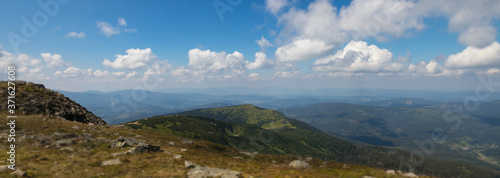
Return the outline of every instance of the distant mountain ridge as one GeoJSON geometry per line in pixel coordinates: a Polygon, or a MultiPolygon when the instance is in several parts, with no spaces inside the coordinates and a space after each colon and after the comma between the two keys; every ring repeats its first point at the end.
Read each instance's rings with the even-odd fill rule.
{"type": "MultiPolygon", "coordinates": [[[[79,104],[60,93],[49,89],[46,89],[44,85],[23,81],[15,81],[16,92],[15,97],[16,113],[27,115],[34,115],[39,114],[49,116],[51,116],[62,119],[90,124],[101,125],[108,125],[105,121],[95,115],[79,104]]],[[[7,88],[7,81],[0,81],[0,95],[6,96],[7,88]]],[[[0,105],[0,111],[7,111],[6,105],[0,105]]],[[[7,103],[7,97],[1,97],[0,102],[7,103]]]]}

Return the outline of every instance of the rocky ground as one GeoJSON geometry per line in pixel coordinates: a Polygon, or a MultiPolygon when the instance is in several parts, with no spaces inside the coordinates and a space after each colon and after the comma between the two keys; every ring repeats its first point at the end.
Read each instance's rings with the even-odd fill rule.
{"type": "MultiPolygon", "coordinates": [[[[16,122],[16,160],[17,170],[13,171],[7,168],[7,154],[0,155],[0,177],[13,176],[40,177],[158,177],[178,176],[183,177],[273,177],[277,176],[304,177],[410,177],[415,175],[401,173],[391,170],[382,170],[356,165],[351,165],[312,158],[303,158],[291,156],[279,156],[244,152],[225,146],[204,141],[131,129],[86,124],[38,115],[19,117],[16,122]]],[[[0,124],[0,152],[4,154],[8,151],[10,143],[7,142],[8,131],[7,124],[0,124]]],[[[0,123],[7,123],[5,115],[1,115],[0,123]]]]}

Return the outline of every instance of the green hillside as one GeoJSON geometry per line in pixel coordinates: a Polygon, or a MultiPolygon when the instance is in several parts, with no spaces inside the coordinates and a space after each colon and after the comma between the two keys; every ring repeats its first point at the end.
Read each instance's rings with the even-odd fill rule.
{"type": "Polygon", "coordinates": [[[332,135],[340,135],[347,138],[365,143],[382,146],[397,147],[402,147],[406,149],[418,149],[418,145],[415,144],[415,140],[419,140],[432,139],[433,132],[439,131],[446,134],[446,139],[436,143],[436,149],[433,153],[433,157],[483,166],[495,169],[499,169],[498,161],[490,161],[493,157],[489,158],[486,154],[481,154],[481,152],[486,152],[500,143],[500,136],[495,133],[500,133],[500,127],[484,123],[478,117],[463,117],[456,113],[450,113],[448,117],[455,117],[460,118],[461,123],[453,122],[448,122],[444,119],[446,111],[433,109],[410,107],[379,107],[340,103],[323,103],[302,107],[288,109],[287,115],[312,125],[332,135]],[[459,126],[454,130],[451,129],[455,126],[459,126]]]}
{"type": "MultiPolygon", "coordinates": [[[[410,154],[405,151],[397,150],[390,150],[383,148],[365,145],[355,145],[344,140],[333,137],[305,123],[289,118],[274,110],[267,110],[250,105],[241,105],[221,108],[207,109],[201,109],[179,113],[174,115],[149,118],[125,124],[126,126],[137,129],[202,139],[231,146],[246,151],[257,151],[261,153],[309,156],[327,160],[333,160],[347,163],[351,163],[386,169],[401,169],[405,171],[408,167],[400,167],[401,162],[400,158],[410,158],[410,154]],[[275,123],[284,123],[277,127],[267,127],[275,123]],[[255,123],[251,125],[246,123],[255,123]]],[[[492,172],[459,163],[454,163],[427,158],[419,165],[414,165],[414,169],[418,174],[449,176],[484,174],[484,176],[491,176],[492,172]]]]}

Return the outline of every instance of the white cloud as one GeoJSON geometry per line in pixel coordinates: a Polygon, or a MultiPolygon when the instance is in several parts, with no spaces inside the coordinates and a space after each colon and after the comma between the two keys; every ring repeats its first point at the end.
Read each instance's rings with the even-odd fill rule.
{"type": "Polygon", "coordinates": [[[319,59],[314,62],[313,70],[318,71],[328,71],[351,72],[397,72],[402,70],[406,66],[403,62],[394,60],[392,58],[392,53],[386,49],[381,49],[374,45],[373,44],[368,46],[366,42],[362,41],[351,41],[342,50],[338,50],[336,54],[328,56],[324,58],[319,59]]]}
{"type": "Polygon", "coordinates": [[[261,52],[257,52],[255,55],[255,61],[247,64],[246,67],[246,68],[251,70],[254,69],[265,68],[269,68],[273,67],[274,64],[272,60],[267,59],[267,57],[265,53],[261,52]]]}
{"type": "Polygon", "coordinates": [[[500,70],[496,68],[493,68],[488,70],[487,69],[486,74],[491,75],[500,74],[500,70]]]}
{"type": "Polygon", "coordinates": [[[284,46],[278,48],[275,52],[276,59],[280,62],[293,62],[306,61],[323,56],[331,51],[335,47],[324,42],[319,40],[303,39],[297,38],[290,43],[284,46]]]}
{"type": "Polygon", "coordinates": [[[468,47],[461,52],[453,55],[450,55],[445,63],[446,68],[471,68],[492,67],[496,67],[500,66],[500,45],[498,42],[494,42],[489,45],[483,48],[479,48],[471,46],[468,47]]]}
{"type": "Polygon", "coordinates": [[[162,61],[158,60],[155,60],[150,67],[144,74],[144,76],[155,75],[159,75],[164,74],[168,71],[167,70],[171,69],[171,65],[169,64],[167,60],[162,61]]]}
{"type": "Polygon", "coordinates": [[[112,75],[120,77],[125,75],[125,72],[113,72],[112,75]]]}
{"type": "Polygon", "coordinates": [[[109,37],[113,35],[119,34],[120,32],[119,28],[114,27],[107,22],[95,22],[97,23],[97,27],[100,29],[100,33],[104,34],[105,36],[109,37]]]}
{"type": "Polygon", "coordinates": [[[16,66],[16,69],[19,75],[17,77],[18,79],[29,80],[34,78],[38,76],[39,75],[38,73],[42,71],[43,67],[42,66],[41,61],[42,60],[33,58],[26,54],[18,53],[20,54],[12,54],[6,51],[3,51],[1,47],[0,48],[0,66],[2,73],[6,74],[7,72],[7,67],[13,64],[14,65],[16,66]]]}
{"type": "Polygon", "coordinates": [[[81,77],[86,72],[78,68],[74,67],[68,67],[66,70],[62,71],[56,71],[54,75],[57,77],[72,78],[81,77]]]}
{"type": "Polygon", "coordinates": [[[243,59],[245,58],[242,54],[237,51],[231,54],[226,54],[226,52],[216,52],[208,50],[201,50],[197,48],[191,49],[188,53],[189,63],[188,65],[194,69],[198,70],[197,72],[201,73],[208,72],[218,72],[232,70],[240,70],[244,69],[247,62],[243,59]]]}
{"type": "Polygon", "coordinates": [[[266,10],[273,13],[274,14],[278,13],[280,10],[288,4],[288,0],[266,0],[265,5],[266,3],[266,10]]]}
{"type": "Polygon", "coordinates": [[[106,70],[107,71],[102,71],[98,69],[98,70],[92,72],[93,76],[98,77],[105,77],[110,75],[110,73],[106,70]]]}
{"type": "Polygon", "coordinates": [[[266,39],[262,36],[260,40],[256,40],[256,41],[260,47],[262,51],[265,51],[265,48],[273,45],[266,39]]]}
{"type": "Polygon", "coordinates": [[[41,53],[41,57],[44,59],[44,63],[45,61],[47,67],[50,68],[65,67],[70,66],[70,63],[67,62],[62,59],[61,55],[57,54],[43,53],[41,53]]]}
{"type": "Polygon", "coordinates": [[[382,1],[364,0],[354,0],[347,6],[339,10],[328,0],[315,0],[305,9],[290,8],[287,12],[278,17],[278,24],[282,24],[285,28],[281,32],[280,36],[293,38],[298,36],[313,39],[320,39],[330,44],[337,45],[343,44],[351,39],[360,40],[366,37],[373,37],[380,41],[385,41],[392,37],[398,38],[425,28],[423,18],[434,17],[442,17],[447,18],[449,22],[448,27],[450,31],[459,34],[459,42],[470,46],[483,47],[488,45],[495,40],[497,34],[497,30],[492,24],[493,19],[500,19],[500,11],[497,10],[500,5],[500,1],[490,1],[444,0],[440,1],[428,0],[413,1],[411,0],[386,0],[382,1]]]}
{"type": "Polygon", "coordinates": [[[122,26],[127,26],[127,23],[124,18],[120,17],[119,16],[118,21],[119,25],[122,26]]]}
{"type": "Polygon", "coordinates": [[[125,76],[128,78],[130,78],[136,76],[138,73],[135,71],[131,72],[125,76]]]}
{"type": "Polygon", "coordinates": [[[86,34],[83,32],[79,32],[79,33],[72,31],[74,32],[71,32],[65,35],[66,38],[86,38],[86,34]]]}
{"type": "Polygon", "coordinates": [[[299,76],[300,72],[298,71],[276,71],[273,76],[273,78],[290,78],[299,76]]]}
{"type": "Polygon", "coordinates": [[[116,59],[112,62],[111,62],[107,59],[105,59],[102,63],[104,66],[113,68],[118,69],[134,69],[146,66],[148,64],[156,57],[152,52],[153,51],[149,48],[143,49],[138,49],[140,48],[134,49],[130,49],[126,50],[127,55],[119,55],[121,54],[116,55],[116,59]]]}

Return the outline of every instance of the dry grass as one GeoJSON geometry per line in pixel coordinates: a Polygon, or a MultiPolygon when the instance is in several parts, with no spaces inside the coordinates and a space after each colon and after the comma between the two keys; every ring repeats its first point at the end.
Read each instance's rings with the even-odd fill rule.
{"type": "MultiPolygon", "coordinates": [[[[386,177],[400,177],[400,175],[388,175],[382,170],[356,165],[348,165],[349,168],[344,168],[344,163],[330,162],[326,163],[322,160],[316,159],[309,161],[313,168],[300,170],[288,167],[288,163],[299,158],[291,156],[280,156],[260,154],[253,157],[242,154],[237,150],[229,147],[200,140],[194,140],[194,144],[181,144],[182,137],[156,133],[140,130],[136,130],[119,127],[111,127],[93,126],[85,124],[49,118],[45,121],[43,116],[20,116],[16,122],[16,130],[18,134],[37,135],[51,135],[56,132],[81,134],[90,133],[96,138],[102,137],[106,139],[113,140],[121,136],[133,137],[144,141],[150,144],[161,146],[161,152],[132,155],[112,156],[111,153],[124,152],[130,148],[116,149],[110,148],[110,144],[104,141],[82,142],[70,146],[75,151],[62,151],[53,147],[33,146],[35,140],[30,138],[24,139],[20,136],[16,136],[16,164],[18,168],[27,172],[29,176],[38,177],[183,177],[188,170],[184,168],[184,160],[190,160],[198,164],[211,167],[226,168],[241,172],[244,177],[252,176],[257,177],[359,177],[363,176],[386,177]],[[110,166],[99,166],[102,161],[117,158],[121,160],[122,164],[110,166]],[[181,154],[183,159],[173,159],[174,154],[181,154]],[[174,146],[169,145],[170,140],[178,144],[174,146]],[[187,152],[180,152],[180,148],[187,148],[187,152]],[[78,130],[72,129],[73,126],[79,126],[78,130]]],[[[0,165],[6,165],[8,143],[5,138],[1,141],[0,156],[0,165]]],[[[4,114],[0,114],[0,132],[7,132],[7,120],[4,114]]],[[[9,172],[0,172],[0,177],[8,177],[9,172]]]]}

